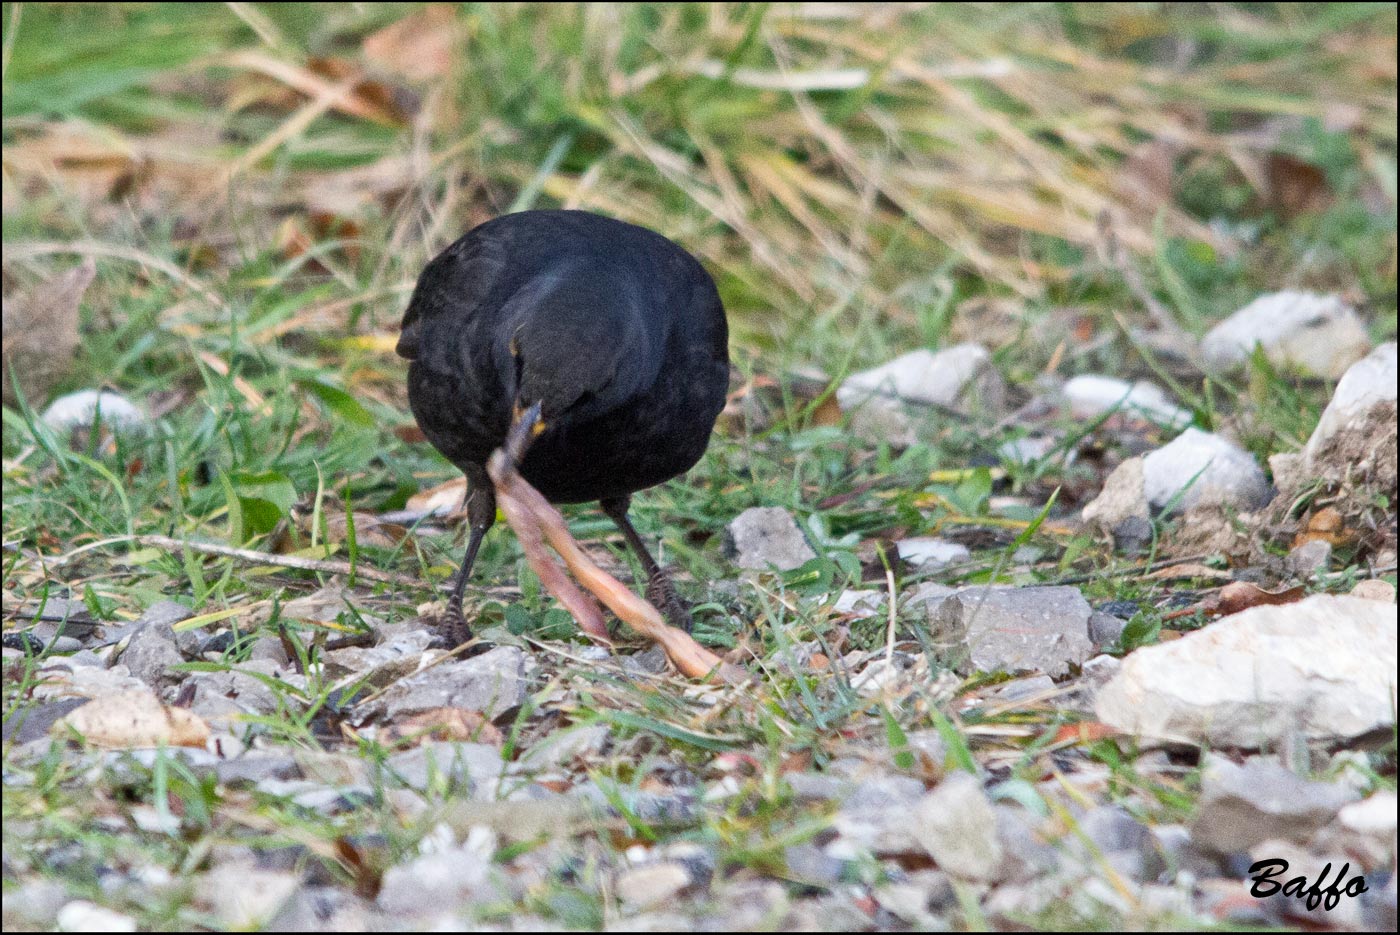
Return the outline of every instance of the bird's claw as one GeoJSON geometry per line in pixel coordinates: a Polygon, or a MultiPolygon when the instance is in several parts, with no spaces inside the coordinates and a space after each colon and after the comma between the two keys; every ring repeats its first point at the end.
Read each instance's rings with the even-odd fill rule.
{"type": "Polygon", "coordinates": [[[646,598],[651,604],[661,610],[669,624],[687,633],[693,633],[693,620],[685,603],[681,600],[670,578],[663,573],[650,577],[645,590],[646,598]]]}

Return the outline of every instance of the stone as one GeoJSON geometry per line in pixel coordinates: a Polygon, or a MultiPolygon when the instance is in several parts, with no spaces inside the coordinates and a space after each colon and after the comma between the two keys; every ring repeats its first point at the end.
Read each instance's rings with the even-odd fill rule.
{"type": "Polygon", "coordinates": [[[739,568],[764,571],[774,568],[783,572],[798,567],[817,556],[788,511],[779,507],[754,507],[745,510],[729,524],[726,530],[725,551],[739,568]]]}
{"type": "Polygon", "coordinates": [[[912,351],[877,367],[856,373],[846,378],[837,391],[837,400],[843,411],[852,411],[876,396],[926,406],[937,406],[964,413],[1000,409],[1006,388],[993,367],[990,353],[978,344],[964,343],[935,352],[925,349],[912,351]]]}
{"type": "Polygon", "coordinates": [[[101,426],[116,433],[144,433],[150,426],[149,418],[139,408],[123,395],[107,390],[93,390],[89,389],[71,393],[54,400],[45,410],[41,418],[45,424],[62,434],[94,426],[100,417],[101,426]]]}
{"type": "Polygon", "coordinates": [[[436,708],[451,707],[480,712],[491,720],[512,716],[527,697],[526,658],[523,651],[514,646],[500,646],[481,655],[457,662],[437,666],[400,680],[388,688],[380,698],[356,709],[356,718],[382,717],[390,721],[436,708]]]}
{"type": "Polygon", "coordinates": [[[1393,866],[1396,858],[1397,844],[1397,797],[1394,791],[1382,790],[1373,793],[1364,799],[1342,806],[1334,821],[1315,835],[1309,846],[1314,853],[1346,853],[1360,863],[1361,868],[1368,872],[1382,870],[1393,866]]]}
{"type": "Polygon", "coordinates": [[[1374,485],[1393,490],[1397,481],[1396,451],[1397,343],[1389,342],[1380,346],[1348,369],[1339,382],[1304,450],[1301,464],[1294,470],[1295,484],[1320,476],[1333,481],[1348,476],[1361,478],[1374,485]]]}
{"type": "Polygon", "coordinates": [[[1295,291],[1281,291],[1260,296],[1212,328],[1202,339],[1201,350],[1207,369],[1223,371],[1243,364],[1258,345],[1274,365],[1295,367],[1312,376],[1336,379],[1370,347],[1365,325],[1355,311],[1337,296],[1295,291]]]}
{"type": "Polygon", "coordinates": [[[1081,516],[1085,524],[1112,534],[1115,528],[1130,519],[1139,519],[1145,524],[1149,537],[1151,532],[1150,515],[1145,489],[1143,458],[1133,457],[1124,461],[1109,474],[1099,495],[1082,509],[1081,516]]]}
{"type": "Polygon", "coordinates": [[[570,768],[580,761],[595,757],[607,747],[611,732],[608,725],[600,723],[591,723],[555,730],[530,746],[517,760],[518,768],[525,771],[550,771],[570,768]]]}
{"type": "Polygon", "coordinates": [[[1089,605],[1076,588],[1075,587],[966,588],[945,599],[929,617],[930,636],[954,666],[964,674],[972,671],[1039,672],[1058,679],[1082,663],[1094,650],[1088,636],[1089,605]]]}
{"type": "Polygon", "coordinates": [[[833,603],[832,610],[837,613],[853,615],[858,618],[868,618],[880,615],[886,596],[885,592],[876,590],[853,590],[849,589],[843,591],[833,603]]]}
{"type": "Polygon", "coordinates": [[[1388,582],[1381,579],[1368,579],[1358,582],[1352,589],[1349,595],[1362,599],[1379,601],[1394,604],[1396,600],[1396,588],[1388,582]]]}
{"type": "Polygon", "coordinates": [[[1201,506],[1226,506],[1244,510],[1256,510],[1266,505],[1273,494],[1265,474],[1250,454],[1219,435],[1189,428],[1171,442],[1145,456],[1142,463],[1144,492],[1148,505],[1153,509],[1175,513],[1201,506]]]}
{"type": "Polygon", "coordinates": [[[1013,702],[1033,698],[1044,693],[1056,690],[1056,683],[1049,677],[1042,674],[1015,679],[998,686],[994,696],[1001,702],[1013,702]]]}
{"type": "Polygon", "coordinates": [[[1318,594],[1291,604],[1255,607],[1227,617],[1172,642],[1140,648],[1128,655],[1115,675],[1094,696],[1098,720],[1143,740],[1223,747],[1254,748],[1277,745],[1295,731],[1308,740],[1333,742],[1392,727],[1397,663],[1395,605],[1349,597],[1318,594]]]}
{"type": "Polygon", "coordinates": [[[1355,791],[1343,785],[1305,780],[1277,763],[1258,758],[1252,759],[1241,766],[1214,755],[1208,761],[1202,776],[1202,790],[1192,828],[1193,842],[1221,855],[1245,852],[1262,842],[1273,839],[1302,843],[1334,818],[1342,808],[1357,798],[1355,791]]]}
{"type": "Polygon", "coordinates": [[[994,878],[1002,864],[1003,850],[997,831],[996,815],[978,780],[966,772],[955,772],[945,778],[914,807],[910,822],[912,833],[943,871],[955,877],[976,881],[988,881],[994,878]]]}
{"type": "Polygon", "coordinates": [[[857,859],[865,853],[886,856],[917,851],[919,844],[911,834],[908,819],[909,811],[925,793],[923,782],[913,777],[895,774],[876,774],[845,780],[838,788],[839,811],[832,818],[832,829],[840,835],[846,848],[829,855],[848,859],[857,859]]]}
{"type": "Polygon", "coordinates": [[[946,598],[957,592],[958,588],[934,582],[924,582],[916,587],[903,601],[903,610],[912,611],[922,608],[927,614],[931,614],[946,598]]]}
{"type": "Polygon", "coordinates": [[[267,870],[243,863],[223,863],[199,877],[195,885],[195,900],[208,907],[209,912],[225,930],[249,930],[262,927],[277,913],[302,882],[295,874],[267,870]]]}
{"type": "Polygon", "coordinates": [[[218,781],[225,785],[256,784],[266,779],[285,780],[300,777],[300,769],[294,757],[287,754],[268,751],[247,750],[235,757],[219,760],[213,764],[212,771],[218,781]]]}
{"type": "Polygon", "coordinates": [[[1119,617],[1100,611],[1093,611],[1088,621],[1088,631],[1090,640],[1096,648],[1101,648],[1116,644],[1127,625],[1127,621],[1119,617]]]}
{"type": "Polygon", "coordinates": [[[667,861],[632,868],[620,873],[615,883],[617,895],[626,906],[635,911],[657,907],[676,897],[693,884],[690,873],[680,864],[667,861]]]}
{"type": "Polygon", "coordinates": [[[1059,852],[1048,842],[1040,830],[1041,821],[1025,809],[1003,804],[994,805],[997,837],[1001,845],[1003,859],[995,875],[996,880],[1007,882],[1025,882],[1044,877],[1054,871],[1060,862],[1059,852]]]}
{"type": "Polygon", "coordinates": [[[1132,384],[1116,378],[1097,375],[1079,375],[1065,382],[1062,392],[1069,404],[1072,417],[1082,421],[1091,421],[1115,410],[1169,428],[1183,428],[1192,421],[1192,413],[1174,403],[1160,387],[1145,380],[1132,384]]]}
{"type": "Polygon", "coordinates": [[[57,927],[59,931],[70,932],[92,932],[98,933],[137,932],[137,921],[131,917],[84,900],[75,900],[63,906],[57,914],[57,927]]]}
{"type": "Polygon", "coordinates": [[[829,854],[822,848],[808,842],[789,846],[784,849],[784,858],[789,879],[810,885],[831,886],[840,882],[845,874],[850,862],[829,854]]]}
{"type": "Polygon", "coordinates": [[[389,756],[384,765],[387,775],[418,791],[426,791],[437,788],[446,793],[465,788],[474,799],[494,799],[498,790],[504,766],[499,750],[490,744],[442,741],[424,743],[416,748],[389,756]]]}
{"type": "Polygon", "coordinates": [[[241,664],[235,671],[195,673],[187,680],[194,685],[194,695],[189,708],[215,726],[226,728],[245,714],[266,715],[276,713],[287,698],[286,694],[276,692],[256,675],[284,678],[291,673],[279,673],[277,666],[264,659],[241,664]]]}
{"type": "Polygon", "coordinates": [[[900,559],[909,564],[921,569],[930,569],[970,561],[971,554],[967,547],[951,541],[934,537],[917,537],[898,541],[896,545],[900,559]]]}
{"type": "MultiPolygon", "coordinates": [[[[1135,819],[1119,806],[1098,806],[1083,814],[1077,822],[1080,831],[1112,868],[1128,878],[1140,882],[1154,882],[1166,869],[1167,865],[1160,846],[1149,828],[1135,819]]],[[[1087,867],[1096,855],[1083,846],[1083,841],[1076,836],[1070,836],[1071,849],[1078,851],[1087,867]]]]}
{"type": "Polygon", "coordinates": [[[480,853],[481,848],[464,846],[426,854],[408,862],[390,868],[385,872],[375,904],[382,912],[398,921],[467,911],[471,905],[492,894],[490,856],[480,853]]]}
{"type": "Polygon", "coordinates": [[[143,626],[132,635],[120,658],[133,675],[157,690],[174,684],[185,677],[186,673],[170,670],[171,666],[182,664],[185,660],[175,640],[175,635],[169,623],[158,622],[143,626]]]}
{"type": "Polygon", "coordinates": [[[1310,579],[1316,575],[1327,571],[1331,561],[1332,547],[1328,541],[1314,538],[1293,548],[1286,557],[1285,564],[1290,573],[1305,580],[1310,579]]]}

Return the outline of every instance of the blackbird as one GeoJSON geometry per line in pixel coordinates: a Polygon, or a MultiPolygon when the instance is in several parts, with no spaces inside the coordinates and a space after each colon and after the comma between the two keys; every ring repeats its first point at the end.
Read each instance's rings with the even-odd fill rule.
{"type": "Polygon", "coordinates": [[[726,315],[713,280],[696,259],[679,246],[651,230],[584,211],[537,209],[503,216],[477,226],[435,257],[421,273],[402,322],[396,353],[409,360],[408,392],[411,409],[426,438],[467,476],[469,540],[447,607],[448,636],[460,644],[471,637],[461,609],[464,589],[483,537],[496,520],[496,496],[485,466],[494,449],[505,447],[525,480],[553,503],[597,502],[618,527],[647,575],[646,597],[662,609],[671,625],[690,630],[690,617],[671,580],[653,558],[627,516],[631,494],[680,475],[699,461],[725,399],[729,375],[726,315]]]}

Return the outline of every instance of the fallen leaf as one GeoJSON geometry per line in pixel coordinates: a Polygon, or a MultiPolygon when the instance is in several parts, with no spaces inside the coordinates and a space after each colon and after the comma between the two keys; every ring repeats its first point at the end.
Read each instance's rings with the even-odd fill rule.
{"type": "Polygon", "coordinates": [[[85,741],[96,746],[118,749],[129,749],[168,746],[204,747],[210,735],[210,728],[204,720],[189,710],[165,705],[151,691],[138,689],[106,696],[82,706],[55,723],[51,731],[62,738],[71,730],[81,735],[85,741]]]}
{"type": "Polygon", "coordinates": [[[1337,547],[1353,544],[1359,538],[1356,530],[1347,528],[1344,517],[1335,507],[1327,506],[1316,511],[1309,518],[1307,526],[1294,537],[1292,546],[1296,547],[1310,541],[1323,541],[1337,547]]]}
{"type": "Polygon", "coordinates": [[[1331,203],[1333,195],[1325,173],[1321,168],[1287,154],[1274,151],[1268,156],[1266,167],[1269,183],[1270,202],[1285,214],[1290,216],[1323,211],[1331,203]]]}
{"type": "Polygon", "coordinates": [[[456,15],[453,6],[446,4],[429,4],[417,13],[403,18],[373,33],[363,40],[362,49],[366,59],[382,69],[410,81],[423,82],[446,75],[452,66],[454,46],[457,40],[456,15]]]}
{"type": "Polygon", "coordinates": [[[1100,722],[1091,721],[1062,725],[1057,729],[1052,743],[1057,745],[1071,743],[1089,743],[1115,736],[1118,732],[1108,725],[1100,722]]]}
{"type": "Polygon", "coordinates": [[[441,741],[462,741],[490,744],[500,748],[504,742],[504,735],[481,712],[451,707],[441,707],[427,710],[400,719],[386,728],[379,738],[384,744],[402,747],[416,746],[426,740],[441,741]]]}
{"type": "Polygon", "coordinates": [[[1276,592],[1269,592],[1249,582],[1234,582],[1221,588],[1218,594],[1203,602],[1203,609],[1208,615],[1224,616],[1236,613],[1252,607],[1264,605],[1280,605],[1295,602],[1306,596],[1306,587],[1299,586],[1276,592]]]}
{"type": "Polygon", "coordinates": [[[3,363],[3,403],[9,407],[17,404],[11,371],[30,405],[41,406],[53,388],[69,372],[79,341],[79,309],[83,296],[95,277],[95,263],[88,257],[80,265],[35,285],[24,293],[6,297],[3,303],[3,342],[0,357],[3,363]]]}
{"type": "Polygon", "coordinates": [[[467,482],[465,477],[458,477],[410,497],[406,504],[406,510],[420,512],[426,515],[449,515],[459,510],[464,504],[467,482]]]}

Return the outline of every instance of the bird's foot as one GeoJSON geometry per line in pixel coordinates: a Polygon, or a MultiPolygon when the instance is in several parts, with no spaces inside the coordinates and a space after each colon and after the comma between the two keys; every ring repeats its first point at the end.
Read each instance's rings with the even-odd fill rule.
{"type": "Polygon", "coordinates": [[[690,634],[693,630],[693,620],[686,604],[679,596],[672,581],[666,572],[650,577],[645,592],[646,599],[654,606],[661,610],[669,625],[690,634]]]}
{"type": "MultiPolygon", "coordinates": [[[[473,641],[473,633],[459,605],[450,602],[444,613],[437,621],[437,634],[430,644],[430,648],[443,649],[450,651],[454,650],[466,643],[473,641]]],[[[464,658],[481,654],[494,648],[494,644],[479,639],[462,654],[464,658]]]]}

